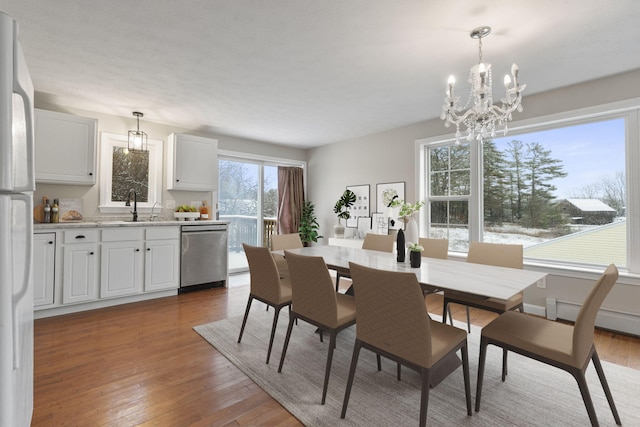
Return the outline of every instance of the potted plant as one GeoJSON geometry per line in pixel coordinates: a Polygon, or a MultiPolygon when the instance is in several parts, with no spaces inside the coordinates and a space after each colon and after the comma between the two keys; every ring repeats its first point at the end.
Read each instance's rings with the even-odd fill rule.
{"type": "Polygon", "coordinates": [[[310,242],[317,242],[318,238],[324,238],[318,234],[319,225],[314,212],[314,206],[311,202],[307,201],[303,204],[300,220],[300,225],[298,230],[301,240],[305,246],[309,246],[310,242]]]}
{"type": "Polygon", "coordinates": [[[338,224],[334,228],[334,233],[336,237],[344,237],[344,227],[341,223],[341,219],[347,220],[351,217],[349,209],[356,201],[356,196],[354,192],[347,189],[337,201],[334,207],[334,213],[336,213],[338,218],[338,224]]]}
{"type": "Polygon", "coordinates": [[[425,248],[417,243],[413,243],[409,242],[408,248],[410,255],[410,264],[412,268],[419,268],[421,265],[421,253],[425,248]]]}
{"type": "Polygon", "coordinates": [[[405,227],[406,231],[405,233],[408,241],[417,241],[419,237],[419,233],[416,221],[413,217],[414,213],[419,211],[424,205],[424,201],[419,201],[414,204],[408,203],[403,200],[396,199],[391,202],[391,207],[395,208],[399,208],[398,215],[398,219],[406,224],[405,227]]]}

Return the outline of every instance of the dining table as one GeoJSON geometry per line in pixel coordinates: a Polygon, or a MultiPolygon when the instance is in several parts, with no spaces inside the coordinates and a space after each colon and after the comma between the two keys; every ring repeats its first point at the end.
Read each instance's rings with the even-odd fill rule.
{"type": "MultiPolygon", "coordinates": [[[[464,262],[463,260],[422,257],[420,267],[411,267],[409,261],[398,262],[395,253],[347,247],[326,245],[319,245],[286,250],[292,253],[308,256],[317,256],[323,258],[328,268],[337,271],[340,275],[349,277],[349,262],[381,270],[401,272],[409,272],[415,274],[425,294],[448,290],[469,293],[489,298],[508,299],[546,277],[547,273],[527,270],[464,262]]],[[[432,388],[436,386],[460,365],[462,361],[453,353],[441,367],[432,373],[430,384],[432,388]]],[[[286,251],[273,251],[282,255],[286,251]]],[[[346,292],[352,294],[353,286],[346,292]]]]}
{"type": "MultiPolygon", "coordinates": [[[[318,256],[323,258],[327,267],[349,277],[349,263],[351,262],[368,267],[387,271],[410,272],[416,275],[418,281],[425,292],[435,292],[447,290],[469,293],[489,298],[508,299],[532,285],[545,278],[546,273],[537,271],[518,269],[466,262],[454,259],[441,259],[422,257],[420,267],[412,268],[409,262],[397,262],[395,253],[355,248],[325,245],[319,245],[286,250],[293,253],[309,256],[318,256]]],[[[275,251],[281,254],[285,251],[275,251]]]]}

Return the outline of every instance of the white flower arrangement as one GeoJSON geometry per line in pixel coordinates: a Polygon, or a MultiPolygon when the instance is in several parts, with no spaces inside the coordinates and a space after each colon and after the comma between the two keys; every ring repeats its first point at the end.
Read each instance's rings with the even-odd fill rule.
{"type": "Polygon", "coordinates": [[[424,251],[424,247],[420,245],[417,243],[408,242],[408,250],[412,252],[420,252],[424,251]]]}

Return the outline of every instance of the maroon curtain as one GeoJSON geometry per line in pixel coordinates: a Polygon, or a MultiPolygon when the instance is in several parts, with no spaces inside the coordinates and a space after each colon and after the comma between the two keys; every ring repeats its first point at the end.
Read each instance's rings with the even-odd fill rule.
{"type": "Polygon", "coordinates": [[[278,167],[278,216],[277,218],[278,234],[282,234],[297,233],[300,223],[300,218],[304,201],[303,169],[299,167],[278,167]]]}

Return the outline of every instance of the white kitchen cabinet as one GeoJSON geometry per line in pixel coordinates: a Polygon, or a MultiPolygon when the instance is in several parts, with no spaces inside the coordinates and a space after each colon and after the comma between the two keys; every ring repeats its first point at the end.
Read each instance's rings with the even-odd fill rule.
{"type": "Polygon", "coordinates": [[[92,301],[98,298],[98,266],[99,252],[97,240],[97,230],[92,230],[80,229],[78,230],[70,230],[64,231],[63,254],[63,285],[62,300],[63,304],[67,304],[92,301]]]}
{"type": "Polygon", "coordinates": [[[97,133],[97,120],[58,112],[36,109],[35,114],[35,174],[36,182],[83,185],[94,185],[96,181],[96,155],[97,133]]]}
{"type": "Polygon", "coordinates": [[[143,274],[143,251],[142,228],[117,228],[102,230],[100,290],[100,298],[106,298],[137,294],[142,292],[143,274]]]}
{"type": "Polygon", "coordinates": [[[171,133],[168,138],[165,154],[167,177],[167,190],[201,191],[216,191],[218,179],[218,165],[217,152],[218,140],[182,134],[171,133]]]}
{"type": "Polygon", "coordinates": [[[180,229],[177,227],[164,227],[160,228],[150,228],[146,230],[145,273],[144,291],[153,291],[169,289],[176,289],[179,287],[180,273],[180,268],[179,264],[180,260],[180,229]]]}
{"type": "Polygon", "coordinates": [[[33,249],[33,289],[34,307],[50,305],[54,303],[55,264],[56,238],[56,233],[38,233],[34,234],[33,249]]]}

